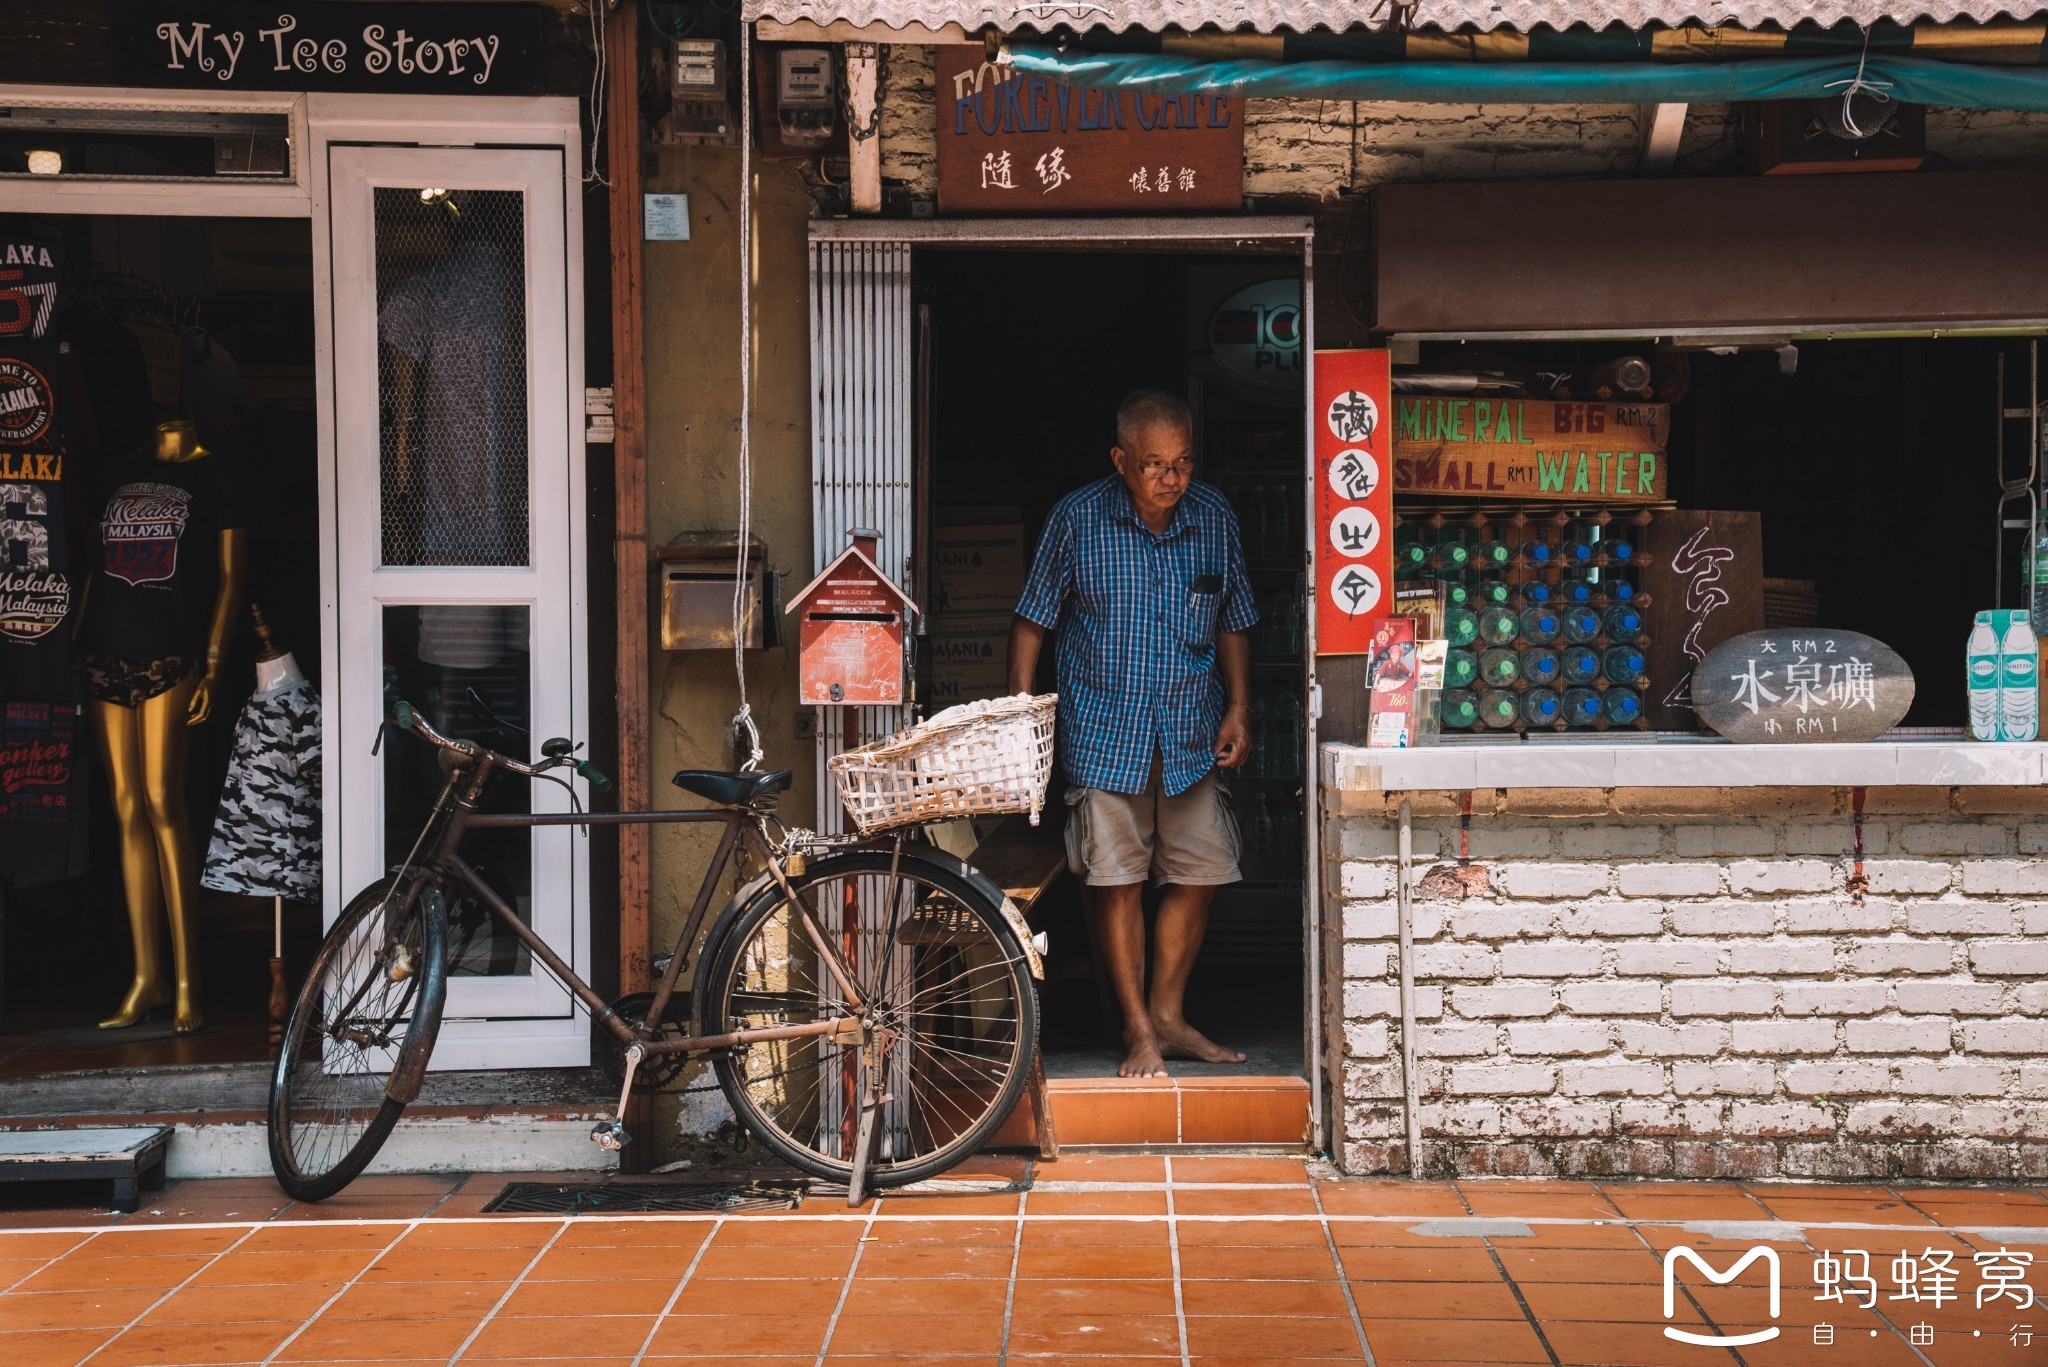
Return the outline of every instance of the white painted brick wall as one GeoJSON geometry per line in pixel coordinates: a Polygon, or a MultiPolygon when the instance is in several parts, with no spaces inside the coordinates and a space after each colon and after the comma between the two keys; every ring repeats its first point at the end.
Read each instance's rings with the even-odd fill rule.
{"type": "MultiPolygon", "coordinates": [[[[1469,847],[1489,874],[1487,890],[1460,900],[1424,897],[1414,904],[1425,1167],[1435,1172],[1628,1172],[1705,1175],[2048,1177],[2048,857],[2048,800],[2042,791],[1874,790],[1863,821],[1860,871],[1846,792],[1813,799],[1702,796],[1697,815],[1664,807],[1656,818],[1632,819],[1615,796],[1601,817],[1602,794],[1477,794],[1469,847]],[[1743,820],[1746,809],[1786,814],[1743,820]]],[[[1373,808],[1374,814],[1329,822],[1345,964],[1375,970],[1344,982],[1343,1067],[1377,1066],[1379,1112],[1348,1114],[1338,1145],[1346,1164],[1362,1170],[1403,1167],[1393,824],[1373,808]],[[1377,900],[1352,892],[1381,885],[1391,891],[1377,900]]],[[[1417,847],[1456,849],[1456,815],[1417,819],[1417,847]]],[[[1440,857],[1418,858],[1418,882],[1440,857]]],[[[1454,814],[1455,801],[1417,807],[1454,814]]]]}

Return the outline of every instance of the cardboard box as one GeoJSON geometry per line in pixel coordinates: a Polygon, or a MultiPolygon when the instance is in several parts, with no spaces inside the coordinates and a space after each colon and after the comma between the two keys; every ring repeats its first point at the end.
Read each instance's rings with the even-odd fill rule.
{"type": "Polygon", "coordinates": [[[1021,524],[1004,523],[934,528],[932,533],[933,553],[932,611],[937,614],[1008,613],[1015,608],[1027,571],[1021,524]]]}
{"type": "Polygon", "coordinates": [[[1006,611],[998,613],[948,614],[928,619],[927,647],[928,669],[921,695],[932,710],[956,703],[1007,695],[1008,640],[1012,616],[1006,611]]]}

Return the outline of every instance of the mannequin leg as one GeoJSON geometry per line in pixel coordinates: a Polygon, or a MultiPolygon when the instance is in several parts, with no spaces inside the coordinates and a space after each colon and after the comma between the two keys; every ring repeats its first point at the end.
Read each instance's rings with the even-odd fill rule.
{"type": "Polygon", "coordinates": [[[99,1022],[102,1029],[126,1028],[140,1022],[147,1010],[168,1000],[161,956],[161,894],[157,845],[146,814],[138,710],[98,701],[89,703],[94,729],[116,816],[124,887],[133,951],[134,979],[117,1013],[99,1022]]]}
{"type": "Polygon", "coordinates": [[[185,789],[189,743],[188,706],[199,677],[193,673],[175,687],[137,707],[145,811],[154,845],[170,931],[175,987],[174,1029],[180,1033],[196,1032],[202,1025],[197,937],[199,859],[190,838],[185,789]]]}

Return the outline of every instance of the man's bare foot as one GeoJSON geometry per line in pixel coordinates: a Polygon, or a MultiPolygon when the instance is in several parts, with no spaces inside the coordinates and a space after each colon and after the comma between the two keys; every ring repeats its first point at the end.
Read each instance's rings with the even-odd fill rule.
{"type": "Polygon", "coordinates": [[[1127,1056],[1119,1067],[1118,1077],[1166,1077],[1167,1073],[1159,1042],[1148,1036],[1133,1042],[1127,1042],[1127,1056]]]}
{"type": "Polygon", "coordinates": [[[1184,1022],[1164,1026],[1155,1021],[1154,1026],[1159,1053],[1165,1057],[1186,1058],[1208,1063],[1239,1064],[1246,1062],[1245,1054],[1217,1044],[1184,1022]]]}

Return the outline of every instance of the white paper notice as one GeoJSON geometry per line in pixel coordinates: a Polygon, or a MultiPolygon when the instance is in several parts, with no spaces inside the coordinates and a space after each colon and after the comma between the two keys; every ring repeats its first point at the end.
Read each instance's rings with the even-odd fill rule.
{"type": "Polygon", "coordinates": [[[688,207],[688,196],[684,194],[644,194],[643,199],[644,239],[648,241],[686,241],[690,239],[688,207]]]}

